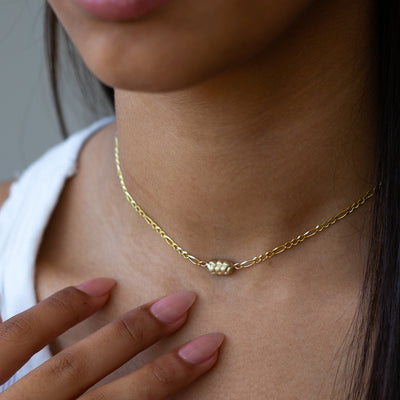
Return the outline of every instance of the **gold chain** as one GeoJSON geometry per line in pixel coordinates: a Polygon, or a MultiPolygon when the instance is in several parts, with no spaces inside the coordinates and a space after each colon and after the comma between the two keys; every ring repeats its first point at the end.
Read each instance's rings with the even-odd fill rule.
{"type": "Polygon", "coordinates": [[[304,233],[297,236],[289,241],[248,260],[241,262],[233,262],[225,260],[220,260],[204,261],[190,254],[180,246],[148,215],[145,212],[133,198],[127,188],[123,176],[120,164],[119,153],[119,145],[118,138],[115,136],[115,160],[117,172],[122,189],[127,199],[131,205],[137,212],[166,242],[170,246],[186,259],[195,265],[208,269],[211,274],[224,276],[232,274],[236,270],[248,268],[265,261],[296,246],[332,225],[352,213],[362,205],[375,194],[376,186],[369,190],[366,194],[346,208],[340,211],[334,216],[304,233]]]}

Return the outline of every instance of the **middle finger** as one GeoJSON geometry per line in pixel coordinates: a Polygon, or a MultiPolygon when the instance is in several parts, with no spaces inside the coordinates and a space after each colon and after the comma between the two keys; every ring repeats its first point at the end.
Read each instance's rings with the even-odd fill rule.
{"type": "Polygon", "coordinates": [[[56,398],[60,400],[79,396],[96,383],[129,360],[138,353],[179,328],[185,322],[188,309],[192,306],[196,295],[192,292],[179,292],[152,303],[137,308],[129,312],[87,337],[59,353],[41,366],[23,378],[15,386],[19,393],[29,390],[31,399],[50,400],[56,398]],[[46,385],[37,385],[36,382],[46,382],[46,385]]]}

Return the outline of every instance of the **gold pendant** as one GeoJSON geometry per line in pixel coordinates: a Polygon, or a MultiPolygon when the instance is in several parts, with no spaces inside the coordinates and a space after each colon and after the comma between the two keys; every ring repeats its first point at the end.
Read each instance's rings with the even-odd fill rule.
{"type": "Polygon", "coordinates": [[[232,262],[225,260],[214,260],[207,262],[207,267],[211,275],[226,276],[231,275],[235,270],[235,269],[232,262]]]}

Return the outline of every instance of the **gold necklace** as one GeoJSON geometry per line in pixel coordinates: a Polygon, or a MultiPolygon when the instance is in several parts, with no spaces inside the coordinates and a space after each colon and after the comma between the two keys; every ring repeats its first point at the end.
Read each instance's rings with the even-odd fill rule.
{"type": "Polygon", "coordinates": [[[122,189],[127,199],[131,205],[144,220],[174,249],[182,256],[193,264],[207,269],[211,274],[216,275],[225,276],[230,275],[236,270],[248,268],[265,261],[279,254],[296,246],[342,219],[357,209],[375,194],[376,187],[372,188],[363,196],[346,208],[340,211],[334,216],[304,233],[297,236],[289,241],[248,260],[241,262],[233,262],[226,260],[218,260],[204,261],[190,254],[180,246],[149,216],[145,212],[133,198],[127,189],[123,176],[120,164],[119,153],[119,145],[118,138],[115,136],[115,161],[117,172],[122,189]]]}

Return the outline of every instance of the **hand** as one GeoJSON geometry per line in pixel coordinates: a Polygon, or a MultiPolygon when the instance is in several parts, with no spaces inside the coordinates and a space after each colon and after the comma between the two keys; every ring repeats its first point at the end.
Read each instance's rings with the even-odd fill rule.
{"type": "MultiPolygon", "coordinates": [[[[188,311],[195,300],[195,294],[191,292],[179,292],[172,295],[141,306],[131,311],[80,341],[65,349],[19,380],[0,395],[0,400],[59,400],[77,398],[84,400],[104,399],[123,400],[127,399],[148,400],[164,399],[189,384],[212,367],[216,362],[219,348],[223,341],[223,335],[219,333],[204,335],[162,356],[132,373],[105,385],[89,390],[94,385],[140,352],[167,335],[173,333],[185,323],[188,311]]],[[[101,308],[108,300],[110,291],[115,284],[113,279],[99,278],[87,282],[77,287],[69,287],[56,293],[30,309],[0,324],[0,383],[4,383],[34,354],[69,328],[87,318],[101,308]]]]}

